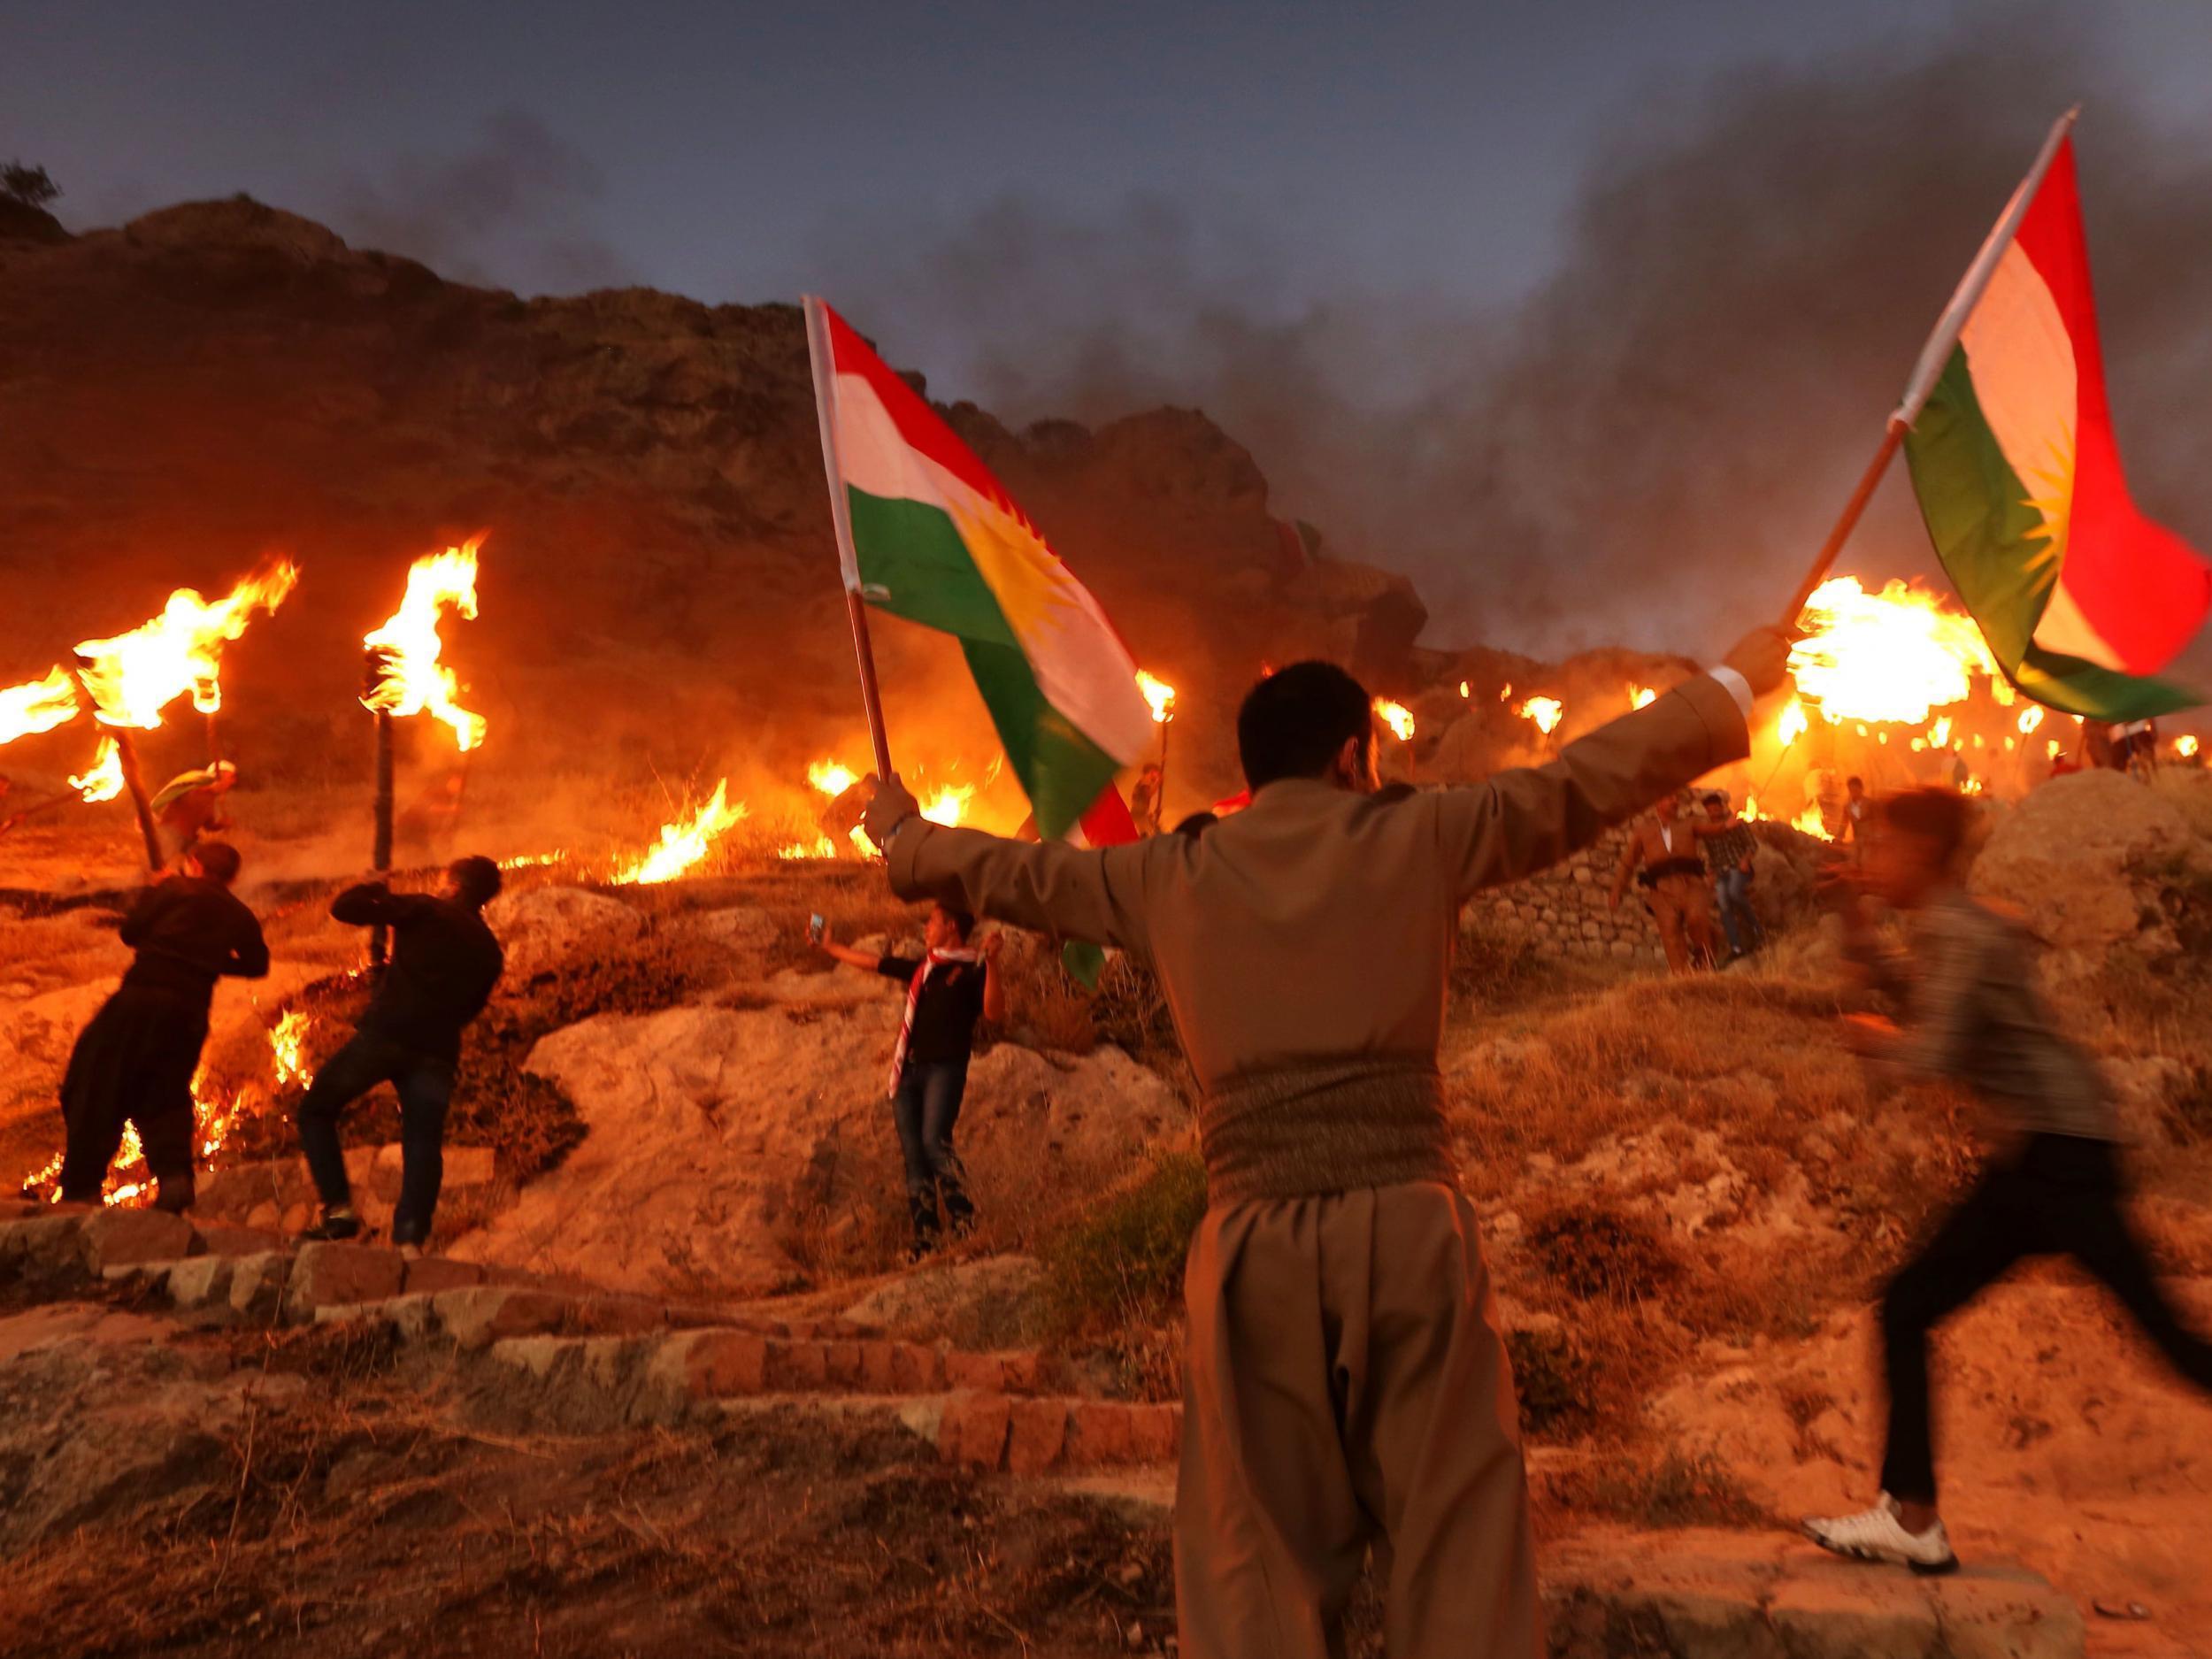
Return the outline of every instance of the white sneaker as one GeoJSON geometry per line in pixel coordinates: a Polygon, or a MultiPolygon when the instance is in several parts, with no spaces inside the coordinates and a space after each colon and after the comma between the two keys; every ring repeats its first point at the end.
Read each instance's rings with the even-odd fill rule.
{"type": "Polygon", "coordinates": [[[1901,1509],[1896,1500],[1884,1491],[1872,1509],[1844,1517],[1807,1519],[1801,1525],[1806,1534],[1820,1546],[1837,1554],[1862,1560],[1903,1565],[1918,1574],[1935,1575],[1955,1571],[1958,1565],[1941,1519],[1935,1520],[1924,1532],[1908,1532],[1900,1519],[1901,1509]]]}

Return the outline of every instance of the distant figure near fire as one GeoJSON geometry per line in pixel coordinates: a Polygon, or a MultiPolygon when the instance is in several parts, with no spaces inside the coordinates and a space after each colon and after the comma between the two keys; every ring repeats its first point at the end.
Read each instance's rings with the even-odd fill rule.
{"type": "Polygon", "coordinates": [[[2057,1034],[2033,990],[2034,941],[2024,930],[1974,902],[1959,884],[1970,810],[1956,794],[1930,787],[1906,792],[1878,804],[1878,834],[1869,837],[1863,866],[1845,873],[1849,896],[1842,910],[1847,954],[1905,1010],[1905,1030],[1863,1018],[1848,1028],[1855,1047],[1871,1060],[1909,1074],[1956,1079],[1991,1107],[1999,1143],[1970,1194],[1887,1286],[1879,1310],[1890,1408],[1880,1493],[1873,1508],[1855,1515],[1806,1522],[1809,1535],[1833,1552],[1940,1574],[1957,1566],[1938,1509],[1927,1356],[1930,1331],[2027,1256],[2068,1255],[2109,1288],[2177,1372],[2212,1391],[2212,1342],[2186,1328],[2160,1287],[2123,1210],[2124,1181],[2115,1143],[2120,1133],[2108,1087],[2091,1058],[2057,1034]],[[1909,918],[1911,957],[1892,957],[1879,944],[1860,895],[1870,892],[1909,918]]]}
{"type": "Polygon", "coordinates": [[[60,1089],[67,1137],[59,1184],[63,1202],[97,1203],[127,1123],[136,1126],[149,1170],[157,1184],[157,1207],[176,1212],[188,1209],[194,1200],[194,1104],[191,1086],[205,1039],[213,990],[219,977],[262,978],[271,961],[258,921],[231,890],[242,860],[227,843],[205,840],[184,857],[178,871],[146,888],[120,925],[120,937],[136,954],[119,987],[88,1023],[73,1050],[60,1089]]]}
{"type": "Polygon", "coordinates": [[[504,967],[503,952],[480,912],[502,888],[501,871],[490,858],[467,856],[449,865],[438,895],[395,895],[380,874],[341,893],[330,906],[334,919],[357,926],[386,926],[392,933],[392,957],[354,1035],[317,1073],[299,1111],[300,1144],[320,1195],[323,1217],[310,1239],[342,1240],[357,1237],[363,1228],[353,1209],[337,1124],[347,1108],[380,1083],[392,1083],[400,1102],[403,1172],[390,1237],[403,1252],[418,1251],[427,1242],[442,1182],[444,1125],[457,1080],[462,1032],[487,1004],[504,967]]]}
{"type": "Polygon", "coordinates": [[[235,786],[237,775],[234,764],[219,760],[206,768],[183,772],[165,785],[148,804],[168,841],[173,856],[190,852],[203,836],[222,832],[233,826],[224,810],[224,798],[235,786]]]}
{"type": "Polygon", "coordinates": [[[1316,1659],[1341,1651],[1343,1615],[1371,1544],[1388,1571],[1386,1635],[1392,1653],[1526,1659],[1541,1651],[1533,1552],[1509,1362],[1446,1118],[1438,1057],[1459,907],[1479,888],[1523,878],[1564,856],[1655,797],[1747,752],[1752,695],[1780,685],[1788,648],[1779,632],[1750,635],[1722,668],[1576,741],[1555,763],[1464,787],[1379,793],[1373,707],[1367,689],[1334,664],[1302,662],[1262,680],[1244,699],[1237,730],[1250,805],[1204,829],[1097,849],[1018,842],[927,823],[895,778],[876,788],[865,828],[887,855],[892,889],[1036,930],[1122,948],[1156,972],[1202,1095],[1198,1117],[1210,1204],[1188,1255],[1184,1448],[1175,1527],[1181,1654],[1187,1659],[1316,1659]]]}
{"type": "Polygon", "coordinates": [[[892,1063],[889,1095],[903,1161],[917,1259],[933,1249],[946,1224],[958,1235],[972,1227],[975,1211],[953,1143],[979,1019],[999,1021],[1005,1018],[1005,1000],[996,959],[1003,939],[995,933],[979,950],[968,948],[976,923],[972,913],[939,902],[926,926],[923,958],[875,955],[837,944],[824,931],[818,943],[825,952],[841,963],[894,979],[908,987],[905,1011],[892,1063]]]}
{"type": "Polygon", "coordinates": [[[1681,818],[1677,795],[1661,796],[1649,817],[1632,824],[1609,897],[1609,909],[1617,910],[1632,876],[1647,890],[1646,902],[1655,921],[1669,968],[1677,974],[1689,971],[1693,950],[1710,962],[1716,957],[1711,894],[1699,841],[1726,834],[1729,826],[1707,819],[1681,818]]]}

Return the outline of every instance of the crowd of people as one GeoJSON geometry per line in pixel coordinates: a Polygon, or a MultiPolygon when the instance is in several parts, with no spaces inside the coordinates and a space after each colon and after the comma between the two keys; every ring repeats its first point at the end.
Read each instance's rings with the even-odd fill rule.
{"type": "MultiPolygon", "coordinates": [[[[1156,976],[1194,1080],[1209,1203],[1186,1264],[1185,1425],[1174,1530],[1180,1651],[1189,1659],[1320,1659],[1342,1651],[1345,1610],[1371,1553],[1385,1578],[1386,1641],[1392,1654],[1534,1655],[1544,1650],[1517,1406],[1477,1218],[1463,1191],[1439,1064],[1457,915],[1479,890],[1525,879],[1633,820],[1609,896],[1640,884],[1675,969],[1704,954],[1756,949],[1753,838],[1724,795],[1690,786],[1747,752],[1753,703],[1784,682],[1787,637],[1757,631],[1709,672],[1564,746],[1555,761],[1455,788],[1380,787],[1371,698],[1342,668],[1300,662],[1256,684],[1238,711],[1237,742],[1249,795],[1236,811],[1099,849],[933,825],[895,777],[871,784],[864,822],[898,898],[931,904],[920,956],[857,949],[813,930],[831,958],[906,987],[887,1087],[918,1255],[975,1218],[954,1140],[979,1023],[1006,1017],[995,937],[978,940],[979,919],[1125,950],[1156,976]]],[[[1970,810],[1955,791],[1921,787],[1877,801],[1853,779],[1834,885],[1849,961],[1900,1018],[1854,1022],[1848,1040],[1872,1066],[1961,1081],[1992,1103],[2001,1133],[1977,1187],[1884,1292],[1879,1319],[1890,1412],[1878,1496],[1865,1511],[1805,1524],[1824,1548],[1932,1573],[1957,1564],[1938,1506],[1927,1356],[1932,1330],[2024,1256],[2070,1255],[2108,1286],[2179,1374],[2212,1391],[2212,1348],[2163,1295],[2125,1216],[2109,1091],[2091,1059],[2056,1034],[2032,987],[2032,941],[1967,895],[1960,879],[1970,810]],[[1878,926],[1874,904],[1905,922],[1901,950],[1878,926]]],[[[503,964],[481,910],[500,886],[495,864],[457,861],[434,895],[396,895],[378,877],[339,895],[334,920],[390,930],[394,954],[350,1041],[321,1069],[300,1110],[300,1143],[323,1201],[313,1238],[358,1238],[337,1127],[349,1104],[381,1082],[400,1094],[405,1171],[391,1240],[418,1249],[430,1236],[462,1032],[490,997],[503,964]]],[[[134,965],[80,1039],[64,1084],[65,1201],[96,1201],[125,1122],[136,1123],[165,1208],[191,1203],[191,1082],[217,979],[268,972],[260,926],[233,894],[241,860],[228,844],[204,839],[124,919],[134,965]]]]}

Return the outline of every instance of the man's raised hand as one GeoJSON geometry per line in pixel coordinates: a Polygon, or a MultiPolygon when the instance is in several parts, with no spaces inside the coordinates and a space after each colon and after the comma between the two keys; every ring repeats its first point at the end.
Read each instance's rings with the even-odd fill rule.
{"type": "Polygon", "coordinates": [[[887,850],[893,833],[909,818],[918,814],[918,802],[894,772],[887,780],[870,780],[874,787],[863,816],[863,827],[870,841],[880,850],[887,850]]]}
{"type": "Polygon", "coordinates": [[[1764,695],[1778,688],[1786,678],[1792,638],[1790,631],[1771,626],[1758,628],[1747,634],[1727,653],[1724,663],[1742,675],[1755,697],[1764,695]]]}

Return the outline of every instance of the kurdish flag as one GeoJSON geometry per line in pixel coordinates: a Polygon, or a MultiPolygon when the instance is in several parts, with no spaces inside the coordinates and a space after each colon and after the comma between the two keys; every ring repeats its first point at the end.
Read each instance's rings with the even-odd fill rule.
{"type": "Polygon", "coordinates": [[[1147,750],[1154,730],[1132,658],[1094,596],[1071,574],[1000,483],[934,411],[826,303],[810,296],[805,302],[818,407],[846,587],[876,608],[957,637],[1013,771],[1028,796],[1041,837],[1056,841],[1081,827],[1095,841],[1110,840],[1112,777],[1147,750]]]}
{"type": "Polygon", "coordinates": [[[2116,722],[2169,712],[2202,701],[2197,693],[2154,679],[2193,637],[2212,603],[2212,568],[2176,535],[2139,511],[2130,495],[2110,419],[2068,114],[2056,127],[1931,340],[1892,426],[1902,423],[1913,483],[1936,551],[2012,683],[2038,701],[2076,714],[2116,722]]]}

